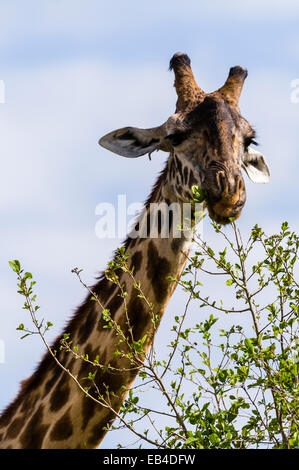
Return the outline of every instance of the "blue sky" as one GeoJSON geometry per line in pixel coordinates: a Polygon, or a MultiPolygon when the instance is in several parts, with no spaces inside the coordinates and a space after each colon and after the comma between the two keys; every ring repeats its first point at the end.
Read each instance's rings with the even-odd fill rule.
{"type": "MultiPolygon", "coordinates": [[[[266,155],[271,171],[271,182],[266,186],[255,185],[247,180],[247,203],[238,225],[246,235],[256,222],[270,232],[277,230],[282,220],[288,220],[291,226],[298,231],[298,193],[297,184],[299,147],[298,136],[299,104],[291,103],[291,81],[299,76],[299,58],[298,39],[299,5],[297,1],[187,1],[183,3],[175,0],[145,2],[53,0],[33,1],[1,0],[0,5],[0,79],[5,81],[6,103],[0,105],[0,151],[1,165],[0,184],[1,236],[0,263],[1,288],[0,337],[5,343],[5,363],[0,365],[1,388],[0,393],[0,407],[4,407],[16,394],[20,382],[32,372],[41,354],[42,346],[37,337],[21,341],[15,327],[25,319],[21,300],[16,293],[15,277],[8,266],[8,260],[17,258],[36,277],[38,298],[45,317],[55,323],[53,339],[85,295],[70,271],[74,266],[83,267],[87,282],[91,282],[98,271],[103,269],[121,240],[99,240],[95,235],[96,207],[99,202],[116,202],[118,194],[126,194],[128,203],[145,200],[167,155],[157,152],[150,161],[146,158],[131,160],[114,156],[97,145],[98,138],[111,130],[127,125],[150,127],[161,124],[175,111],[175,96],[172,73],[168,71],[169,58],[178,50],[189,53],[198,84],[206,91],[212,91],[223,84],[232,65],[243,65],[249,71],[240,102],[242,114],[256,127],[260,149],[266,155]]],[[[183,294],[177,291],[168,308],[169,315],[185,304],[183,294]]],[[[130,438],[119,433],[120,438],[109,434],[102,445],[113,448],[116,441],[130,438]]],[[[168,324],[167,318],[162,324],[158,339],[163,340],[168,324]]],[[[213,235],[206,223],[204,234],[206,238],[213,235]]]]}

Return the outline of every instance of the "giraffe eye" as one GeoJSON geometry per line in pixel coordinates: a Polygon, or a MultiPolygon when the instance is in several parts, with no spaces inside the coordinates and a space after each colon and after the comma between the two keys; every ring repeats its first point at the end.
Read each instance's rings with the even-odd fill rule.
{"type": "Polygon", "coordinates": [[[187,132],[185,131],[180,131],[176,132],[167,136],[167,138],[171,143],[173,146],[177,146],[179,145],[185,140],[187,136],[187,132]]]}
{"type": "Polygon", "coordinates": [[[245,151],[247,151],[249,146],[253,144],[254,145],[258,145],[258,144],[254,139],[253,137],[248,137],[244,139],[244,145],[245,151]]]}

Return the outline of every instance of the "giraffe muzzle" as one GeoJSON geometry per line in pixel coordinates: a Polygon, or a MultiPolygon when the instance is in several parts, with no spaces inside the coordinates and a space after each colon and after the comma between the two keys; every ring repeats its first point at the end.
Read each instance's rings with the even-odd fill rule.
{"type": "Polygon", "coordinates": [[[208,199],[207,204],[210,217],[216,222],[224,225],[230,222],[230,219],[237,219],[240,215],[246,200],[246,194],[244,182],[240,173],[236,176],[227,174],[224,170],[215,171],[208,179],[209,186],[207,188],[208,199]]]}

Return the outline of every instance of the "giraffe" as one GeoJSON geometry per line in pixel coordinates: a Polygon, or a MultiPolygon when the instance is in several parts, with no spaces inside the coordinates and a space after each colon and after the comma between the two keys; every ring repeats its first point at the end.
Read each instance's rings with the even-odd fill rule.
{"type": "MultiPolygon", "coordinates": [[[[149,221],[149,210],[153,203],[176,204],[180,207],[193,199],[192,186],[199,186],[206,191],[205,207],[213,221],[225,225],[231,217],[238,218],[247,199],[241,168],[253,182],[266,183],[269,179],[269,170],[263,155],[250,146],[255,143],[255,131],[248,121],[240,114],[238,103],[247,71],[239,66],[232,67],[224,86],[211,93],[205,93],[196,83],[188,55],[180,52],[173,55],[169,68],[174,72],[177,100],[175,112],[160,126],[149,129],[127,127],[110,132],[98,141],[101,146],[121,156],[135,158],[160,150],[167,152],[169,156],[136,223],[137,237],[129,234],[123,245],[135,277],[140,282],[145,296],[153,301],[154,308],[160,320],[176,285],[167,280],[168,275],[178,280],[184,267],[192,242],[192,232],[175,237],[173,217],[168,217],[169,237],[161,237],[161,218],[157,226],[158,237],[138,235],[138,229],[149,221]]],[[[136,367],[131,369],[126,358],[113,355],[119,341],[114,330],[104,328],[105,323],[99,306],[89,293],[65,328],[64,333],[68,333],[80,352],[87,355],[92,360],[98,355],[100,363],[107,366],[96,374],[95,381],[101,394],[109,387],[112,410],[87,399],[71,378],[58,366],[47,351],[32,376],[23,382],[16,398],[3,412],[0,418],[0,448],[97,448],[107,432],[104,428],[112,423],[137,373],[136,367]]],[[[102,307],[108,310],[112,318],[133,341],[146,337],[143,350],[148,351],[153,337],[153,323],[147,307],[133,287],[133,282],[128,273],[122,272],[120,278],[128,295],[126,314],[118,285],[114,284],[103,272],[91,290],[101,299],[102,307]]],[[[60,335],[52,346],[60,362],[83,383],[90,369],[88,363],[75,360],[71,352],[59,351],[60,335]]]]}

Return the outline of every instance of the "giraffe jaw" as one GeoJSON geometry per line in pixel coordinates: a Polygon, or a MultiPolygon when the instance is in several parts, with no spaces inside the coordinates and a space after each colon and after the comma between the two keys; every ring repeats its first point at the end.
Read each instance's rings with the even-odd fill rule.
{"type": "Polygon", "coordinates": [[[222,215],[216,212],[215,211],[213,207],[209,204],[207,204],[207,207],[210,218],[215,222],[219,224],[224,225],[230,224],[233,220],[235,220],[239,218],[241,214],[241,210],[235,214],[231,214],[230,216],[226,215],[222,215]]]}

